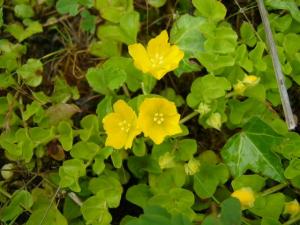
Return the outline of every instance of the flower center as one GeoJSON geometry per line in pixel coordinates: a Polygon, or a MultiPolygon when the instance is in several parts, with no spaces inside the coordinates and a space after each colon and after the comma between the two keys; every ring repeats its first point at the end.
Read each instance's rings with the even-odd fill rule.
{"type": "Polygon", "coordinates": [[[163,56],[159,54],[155,54],[155,56],[149,60],[151,61],[153,67],[161,66],[164,62],[164,58],[163,56]]]}
{"type": "Polygon", "coordinates": [[[159,125],[163,123],[164,121],[164,117],[163,113],[155,113],[153,119],[153,121],[159,125]]]}
{"type": "Polygon", "coordinates": [[[129,123],[125,120],[123,120],[123,121],[118,123],[119,126],[121,130],[127,133],[128,133],[131,127],[131,124],[129,123]]]}

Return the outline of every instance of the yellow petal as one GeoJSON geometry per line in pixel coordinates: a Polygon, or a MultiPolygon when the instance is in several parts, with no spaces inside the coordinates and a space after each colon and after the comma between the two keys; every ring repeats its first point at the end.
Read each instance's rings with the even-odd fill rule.
{"type": "Polygon", "coordinates": [[[170,45],[168,42],[169,36],[168,38],[168,34],[166,30],[163,30],[159,35],[149,41],[147,47],[147,51],[149,55],[150,58],[152,58],[156,56],[157,54],[160,55],[164,55],[165,53],[165,52],[169,51],[170,45]]]}
{"type": "Polygon", "coordinates": [[[146,73],[150,70],[151,66],[151,65],[148,54],[146,50],[142,44],[137,43],[128,46],[129,53],[133,59],[134,60],[134,64],[136,67],[137,68],[143,72],[146,73]]]}
{"type": "Polygon", "coordinates": [[[113,106],[115,112],[119,114],[122,118],[127,120],[129,122],[136,119],[137,117],[134,111],[126,102],[122,100],[118,100],[113,106]]]}
{"type": "Polygon", "coordinates": [[[182,131],[182,130],[179,124],[180,116],[181,115],[175,115],[171,117],[168,117],[166,118],[164,123],[163,125],[165,130],[168,134],[169,136],[181,133],[182,131]]]}
{"type": "Polygon", "coordinates": [[[160,67],[158,68],[154,68],[148,72],[150,73],[150,74],[158,80],[159,80],[167,74],[170,70],[164,68],[160,68],[160,67]]]}
{"type": "Polygon", "coordinates": [[[116,132],[108,133],[107,140],[106,138],[105,146],[109,146],[114,148],[116,149],[120,149],[126,144],[127,140],[127,135],[123,132],[120,131],[116,132]]]}
{"type": "Polygon", "coordinates": [[[182,60],[184,56],[184,52],[179,49],[176,45],[172,45],[168,53],[165,57],[164,61],[164,65],[166,65],[167,66],[169,71],[175,70],[179,65],[180,61],[182,60]]]}

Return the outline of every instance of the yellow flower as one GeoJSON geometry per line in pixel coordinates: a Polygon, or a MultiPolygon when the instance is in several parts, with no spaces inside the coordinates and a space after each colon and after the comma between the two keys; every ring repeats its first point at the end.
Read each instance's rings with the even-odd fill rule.
{"type": "Polygon", "coordinates": [[[249,187],[244,187],[235,191],[230,195],[235,198],[236,198],[240,201],[242,208],[249,208],[253,207],[255,200],[255,196],[253,190],[249,187]]]}
{"type": "Polygon", "coordinates": [[[180,62],[184,56],[184,52],[179,49],[176,45],[171,45],[167,42],[169,38],[166,30],[164,30],[156,37],[152,39],[148,42],[147,49],[140,43],[136,43],[128,46],[129,52],[134,61],[134,65],[140,70],[145,73],[149,73],[157,79],[159,80],[167,73],[177,68],[180,62]]]}
{"type": "Polygon", "coordinates": [[[296,199],[290,202],[285,203],[284,214],[291,214],[289,215],[294,216],[300,213],[300,207],[298,202],[296,199]]]}
{"type": "Polygon", "coordinates": [[[150,137],[156,145],[162,143],[165,137],[170,135],[174,135],[182,132],[179,123],[180,116],[177,111],[175,104],[163,98],[159,98],[153,97],[155,98],[148,98],[143,101],[140,107],[138,121],[138,125],[141,129],[146,137],[150,137]]]}
{"type": "Polygon", "coordinates": [[[110,113],[104,117],[103,122],[104,128],[108,136],[105,143],[106,146],[110,146],[116,149],[120,149],[124,147],[126,149],[131,148],[133,140],[141,131],[137,127],[137,117],[135,113],[132,108],[128,106],[126,102],[122,100],[118,100],[113,106],[114,112],[110,113]]]}

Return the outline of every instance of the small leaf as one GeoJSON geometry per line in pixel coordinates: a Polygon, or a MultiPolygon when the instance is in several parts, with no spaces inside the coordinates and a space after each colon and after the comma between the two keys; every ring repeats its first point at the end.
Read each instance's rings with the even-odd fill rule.
{"type": "Polygon", "coordinates": [[[241,206],[239,200],[235,198],[227,198],[221,205],[221,216],[220,218],[223,224],[226,225],[240,225],[242,221],[241,222],[242,217],[241,206]]]}
{"type": "Polygon", "coordinates": [[[285,200],[285,196],[281,193],[275,193],[277,194],[273,194],[265,196],[258,197],[255,202],[254,207],[250,209],[250,211],[259,216],[263,217],[267,217],[271,218],[278,219],[283,209],[285,200]]]}
{"type": "Polygon", "coordinates": [[[193,83],[191,87],[191,93],[188,95],[187,100],[188,105],[193,108],[196,108],[201,101],[208,102],[215,99],[225,96],[226,92],[226,91],[231,89],[231,85],[229,81],[226,78],[222,77],[216,77],[213,75],[205,75],[194,80],[193,83]],[[192,101],[194,99],[197,101],[192,101]]]}
{"type": "Polygon", "coordinates": [[[26,64],[22,65],[22,67],[17,70],[17,74],[23,79],[27,85],[34,87],[36,87],[41,84],[43,77],[42,75],[43,71],[43,65],[40,60],[36,59],[29,59],[26,64]]]}
{"type": "Polygon", "coordinates": [[[225,162],[230,169],[232,174],[236,177],[242,175],[249,169],[257,173],[260,173],[273,179],[280,182],[284,181],[283,170],[280,160],[271,150],[272,146],[276,145],[281,142],[281,137],[276,133],[266,124],[261,120],[255,117],[245,125],[243,131],[231,137],[221,151],[221,154],[225,162]]]}
{"type": "Polygon", "coordinates": [[[68,151],[71,150],[73,143],[73,131],[71,126],[68,122],[64,121],[61,121],[58,126],[57,129],[59,133],[59,135],[58,139],[64,149],[64,150],[68,151]]]}
{"type": "Polygon", "coordinates": [[[79,8],[78,1],[79,0],[58,0],[56,4],[56,8],[59,13],[62,14],[70,14],[71,16],[75,16],[78,12],[78,6],[79,8]]]}
{"type": "Polygon", "coordinates": [[[81,207],[81,212],[87,224],[100,225],[107,225],[111,223],[112,218],[108,210],[106,202],[102,197],[98,196],[92,196],[85,201],[81,207]]]}
{"type": "Polygon", "coordinates": [[[140,184],[132,186],[127,190],[126,195],[126,199],[132,203],[141,207],[142,208],[144,208],[147,204],[148,201],[153,195],[150,190],[149,186],[148,186],[145,184],[140,184]]]}
{"type": "Polygon", "coordinates": [[[165,4],[167,0],[149,0],[148,3],[150,5],[157,8],[161,7],[165,4]]]}
{"type": "Polygon", "coordinates": [[[67,187],[76,192],[80,192],[81,190],[80,185],[79,187],[78,179],[86,174],[85,166],[82,160],[78,159],[72,159],[70,160],[64,161],[63,166],[62,165],[59,169],[60,183],[60,185],[62,188],[67,187]]]}
{"type": "Polygon", "coordinates": [[[196,52],[200,52],[203,51],[204,47],[204,40],[205,40],[201,31],[200,30],[201,25],[204,23],[205,19],[201,17],[194,17],[186,14],[178,18],[172,27],[170,34],[170,43],[175,44],[189,57],[187,58],[196,56],[196,52]]]}
{"type": "Polygon", "coordinates": [[[93,192],[95,194],[100,196],[102,194],[105,201],[106,201],[109,208],[116,208],[118,207],[120,203],[123,190],[122,186],[120,182],[120,181],[113,177],[106,175],[100,175],[100,176],[96,178],[92,178],[89,183],[89,190],[93,192]]]}
{"type": "Polygon", "coordinates": [[[106,63],[100,68],[90,68],[87,73],[87,79],[90,86],[97,92],[108,95],[112,93],[113,90],[120,88],[125,81],[126,79],[126,73],[122,70],[118,68],[115,68],[111,66],[105,66],[108,61],[106,61],[106,63]]]}
{"type": "Polygon", "coordinates": [[[196,9],[199,11],[200,15],[205,17],[213,21],[217,22],[224,19],[224,18],[226,14],[226,7],[220,2],[216,0],[192,0],[192,2],[196,9]]]}
{"type": "Polygon", "coordinates": [[[212,165],[206,164],[208,165],[202,164],[200,168],[200,171],[194,175],[194,189],[196,193],[200,198],[204,199],[209,198],[213,196],[216,190],[218,185],[226,182],[229,176],[228,171],[228,170],[224,164],[212,165]]]}

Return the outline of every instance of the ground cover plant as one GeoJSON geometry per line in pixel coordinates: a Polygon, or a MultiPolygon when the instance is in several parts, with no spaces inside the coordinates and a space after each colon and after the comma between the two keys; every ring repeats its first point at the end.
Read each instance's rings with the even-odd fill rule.
{"type": "MultiPolygon", "coordinates": [[[[268,48],[256,1],[246,0],[219,1],[214,0],[0,0],[0,166],[1,170],[0,189],[0,223],[7,225],[19,224],[34,225],[171,225],[257,225],[285,225],[300,224],[300,138],[298,128],[289,131],[285,122],[271,57],[268,48]]],[[[300,116],[300,0],[265,0],[278,53],[295,118],[300,116]]]]}

